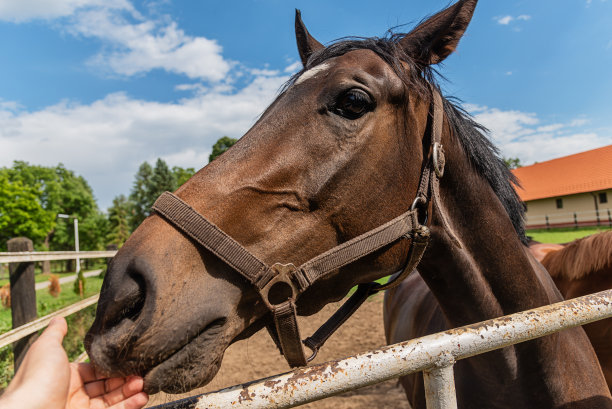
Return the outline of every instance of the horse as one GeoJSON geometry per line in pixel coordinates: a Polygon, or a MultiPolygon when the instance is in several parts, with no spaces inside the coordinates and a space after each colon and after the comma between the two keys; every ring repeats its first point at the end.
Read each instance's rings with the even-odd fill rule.
{"type": "MultiPolygon", "coordinates": [[[[306,364],[294,314],[307,316],[344,297],[353,288],[417,265],[453,327],[561,300],[549,276],[523,248],[524,232],[521,203],[512,186],[513,178],[480,127],[454,103],[442,97],[432,68],[455,50],[472,17],[477,0],[460,0],[403,34],[389,34],[383,38],[349,38],[323,47],[307,30],[298,12],[296,16],[296,40],[303,67],[288,83],[247,133],[229,150],[202,169],[175,192],[161,195],[153,213],[137,228],[115,256],[105,276],[94,322],[85,339],[86,349],[99,374],[138,374],[144,378],[146,392],[184,392],[208,383],[217,373],[227,346],[266,327],[292,366],[306,364]]],[[[503,395],[505,407],[543,408],[612,407],[612,399],[584,330],[574,329],[471,359],[458,365],[458,398],[464,407],[489,407],[503,395]]]]}
{"type": "MultiPolygon", "coordinates": [[[[612,288],[612,231],[607,231],[578,239],[563,246],[559,249],[550,251],[540,261],[550,274],[564,298],[569,299],[601,291],[612,288]]],[[[607,319],[588,324],[583,327],[592,344],[601,366],[608,385],[612,390],[612,347],[611,343],[612,329],[611,320],[607,319]]]]}

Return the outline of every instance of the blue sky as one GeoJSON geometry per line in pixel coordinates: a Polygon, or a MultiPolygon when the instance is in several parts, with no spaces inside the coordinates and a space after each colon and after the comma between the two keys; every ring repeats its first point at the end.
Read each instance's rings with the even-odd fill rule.
{"type": "MultiPolygon", "coordinates": [[[[161,157],[171,165],[204,167],[213,142],[222,135],[240,137],[275,96],[281,84],[300,67],[293,32],[294,8],[299,8],[311,33],[323,44],[344,36],[382,36],[388,28],[404,24],[406,29],[449,3],[441,0],[367,1],[325,1],[257,0],[237,2],[177,0],[1,0],[0,11],[0,166],[8,166],[16,159],[49,166],[60,162],[86,177],[91,184],[102,208],[106,208],[116,195],[129,192],[138,164],[161,157]]],[[[446,93],[460,98],[471,113],[491,130],[491,136],[505,156],[519,157],[526,164],[612,144],[612,0],[481,0],[472,22],[457,51],[439,69],[449,81],[441,83],[446,93]]]]}

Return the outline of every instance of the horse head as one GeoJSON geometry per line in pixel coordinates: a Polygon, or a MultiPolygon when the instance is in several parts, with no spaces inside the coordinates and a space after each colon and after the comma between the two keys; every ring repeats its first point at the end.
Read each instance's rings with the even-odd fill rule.
{"type": "MultiPolygon", "coordinates": [[[[384,38],[345,40],[325,47],[309,34],[298,13],[296,17],[296,40],[304,69],[295,76],[236,145],[200,171],[176,191],[175,195],[266,264],[289,263],[297,266],[406,212],[412,204],[429,150],[428,132],[431,127],[431,65],[441,62],[455,49],[471,18],[477,0],[462,0],[418,25],[411,33],[384,38]]],[[[258,291],[229,265],[155,212],[140,225],[114,258],[105,278],[94,323],[86,338],[87,351],[99,371],[110,374],[141,374],[148,391],[182,392],[208,383],[216,374],[226,348],[237,339],[244,339],[269,324],[271,316],[258,291]]],[[[312,315],[328,303],[342,299],[354,285],[368,282],[397,271],[405,262],[409,245],[400,239],[332,273],[312,285],[295,300],[299,315],[312,315]]]]}

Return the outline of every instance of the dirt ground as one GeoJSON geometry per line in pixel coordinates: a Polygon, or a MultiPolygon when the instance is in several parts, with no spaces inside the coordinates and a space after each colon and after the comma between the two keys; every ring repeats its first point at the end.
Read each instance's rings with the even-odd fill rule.
{"type": "MultiPolygon", "coordinates": [[[[212,391],[288,371],[288,366],[265,331],[261,331],[249,339],[235,343],[226,351],[221,368],[213,381],[207,386],[184,395],[168,395],[161,392],[151,397],[150,406],[164,403],[196,394],[212,391]]],[[[385,344],[382,314],[383,294],[370,297],[362,306],[327,342],[318,355],[314,363],[319,363],[375,349],[385,344]]],[[[383,409],[398,408],[409,408],[402,388],[398,386],[396,380],[392,380],[305,405],[301,407],[311,409],[348,409],[371,408],[383,409]]],[[[327,305],[318,315],[300,319],[300,330],[303,336],[310,335],[334,312],[338,304],[327,305]]]]}

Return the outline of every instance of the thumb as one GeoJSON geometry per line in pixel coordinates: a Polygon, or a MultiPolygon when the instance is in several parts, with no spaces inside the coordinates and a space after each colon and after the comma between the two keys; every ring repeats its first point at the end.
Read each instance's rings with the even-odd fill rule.
{"type": "Polygon", "coordinates": [[[50,322],[47,328],[43,332],[40,337],[46,339],[54,341],[60,344],[67,332],[67,325],[66,320],[62,317],[54,317],[50,322]]]}

